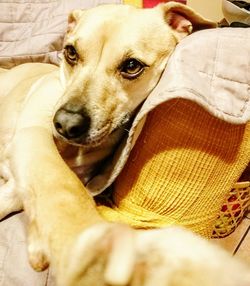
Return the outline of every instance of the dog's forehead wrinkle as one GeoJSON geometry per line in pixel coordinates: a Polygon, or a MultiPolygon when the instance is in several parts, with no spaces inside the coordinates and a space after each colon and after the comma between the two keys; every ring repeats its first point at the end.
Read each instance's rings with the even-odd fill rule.
{"type": "Polygon", "coordinates": [[[86,35],[83,36],[78,38],[75,42],[77,46],[77,49],[80,54],[79,56],[82,60],[81,66],[79,62],[79,67],[83,69],[84,67],[84,69],[89,68],[88,72],[91,74],[95,73],[96,69],[98,69],[103,56],[103,52],[105,48],[107,45],[106,43],[107,39],[103,33],[99,32],[97,37],[89,37],[91,38],[86,37],[86,35]]]}
{"type": "Polygon", "coordinates": [[[72,43],[75,47],[80,57],[84,60],[83,57],[84,59],[84,44],[82,43],[82,39],[78,37],[79,38],[74,39],[74,41],[72,41],[72,43]]]}

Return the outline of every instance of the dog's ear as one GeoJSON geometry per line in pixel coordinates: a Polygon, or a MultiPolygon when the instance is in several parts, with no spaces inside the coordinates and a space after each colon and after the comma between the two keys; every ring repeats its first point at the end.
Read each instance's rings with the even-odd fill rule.
{"type": "Polygon", "coordinates": [[[214,22],[205,18],[186,5],[175,2],[169,2],[165,4],[160,4],[159,7],[163,10],[165,19],[167,23],[172,29],[178,40],[180,40],[189,34],[193,32],[198,30],[217,27],[217,24],[214,22]]]}
{"type": "Polygon", "coordinates": [[[68,22],[67,33],[71,32],[75,27],[81,17],[84,12],[84,10],[73,10],[68,16],[68,22]]]}

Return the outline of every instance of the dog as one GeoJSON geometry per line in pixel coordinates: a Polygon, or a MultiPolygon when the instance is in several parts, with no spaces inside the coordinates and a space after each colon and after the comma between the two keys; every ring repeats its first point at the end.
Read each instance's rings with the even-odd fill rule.
{"type": "Polygon", "coordinates": [[[149,285],[198,285],[247,286],[250,280],[248,268],[239,262],[232,259],[228,254],[185,230],[172,227],[166,229],[146,231],[132,229],[128,226],[106,222],[98,213],[93,198],[89,193],[97,191],[98,186],[85,187],[96,171],[101,161],[108,157],[126,132],[126,128],[138,107],[157,84],[169,57],[180,40],[194,31],[204,28],[215,27],[214,23],[206,20],[186,6],[174,2],[170,2],[151,9],[144,10],[124,5],[106,5],[83,11],[74,11],[70,14],[62,61],[60,68],[52,65],[35,63],[18,66],[9,71],[0,69],[0,81],[1,85],[0,104],[1,119],[0,126],[1,141],[0,188],[0,217],[2,218],[12,212],[24,209],[28,218],[28,251],[30,263],[35,270],[42,271],[50,265],[55,273],[57,284],[62,286],[93,285],[149,285]]]}

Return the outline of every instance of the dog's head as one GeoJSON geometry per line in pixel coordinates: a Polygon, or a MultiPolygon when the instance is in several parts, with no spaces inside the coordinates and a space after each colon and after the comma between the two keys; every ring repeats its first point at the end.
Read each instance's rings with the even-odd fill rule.
{"type": "Polygon", "coordinates": [[[54,124],[57,134],[72,144],[77,144],[91,147],[104,141],[112,133],[123,126],[129,119],[134,110],[148,95],[156,85],[166,64],[168,58],[180,40],[195,30],[206,28],[215,27],[214,23],[203,18],[187,6],[173,2],[156,6],[152,9],[140,9],[126,5],[105,5],[87,10],[77,10],[72,12],[69,17],[68,31],[65,39],[63,60],[61,66],[61,80],[65,87],[65,92],[57,108],[54,118],[54,124]]]}

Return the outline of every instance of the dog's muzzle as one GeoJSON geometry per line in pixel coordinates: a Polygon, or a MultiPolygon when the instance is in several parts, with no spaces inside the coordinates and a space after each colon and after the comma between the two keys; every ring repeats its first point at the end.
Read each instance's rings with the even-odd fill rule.
{"type": "Polygon", "coordinates": [[[81,108],[81,109],[72,108],[71,107],[66,105],[60,108],[55,114],[53,121],[56,131],[67,140],[76,140],[86,136],[89,130],[91,121],[90,117],[85,109],[81,108]]]}

